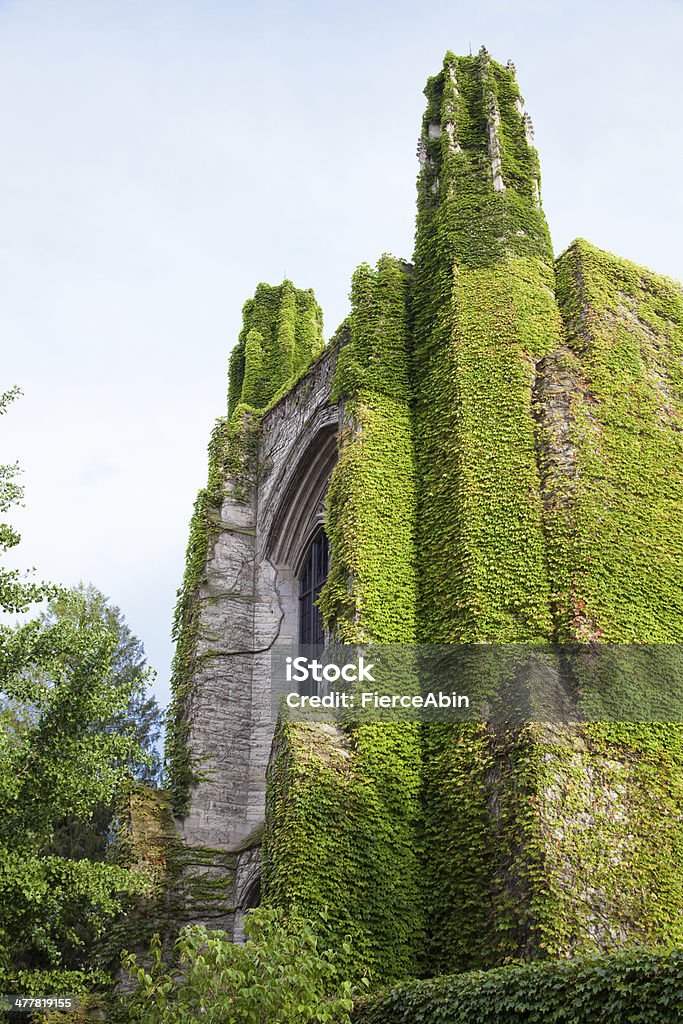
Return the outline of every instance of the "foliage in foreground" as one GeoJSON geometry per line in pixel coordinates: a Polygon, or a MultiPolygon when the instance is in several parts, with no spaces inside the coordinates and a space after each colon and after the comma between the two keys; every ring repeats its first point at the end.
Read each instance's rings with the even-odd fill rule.
{"type": "MultiPolygon", "coordinates": [[[[142,682],[137,672],[117,680],[114,671],[117,638],[104,621],[82,624],[67,615],[15,624],[0,623],[0,921],[0,989],[7,991],[77,992],[107,980],[106,965],[97,963],[93,950],[111,922],[148,888],[148,879],[117,862],[110,843],[95,860],[77,853],[65,839],[72,829],[89,830],[101,808],[118,806],[132,785],[131,765],[145,759],[135,735],[107,727],[113,720],[126,713],[142,682]]],[[[7,614],[34,612],[37,602],[61,599],[57,587],[27,582],[18,571],[0,567],[0,612],[7,614]]],[[[0,466],[0,514],[6,514],[23,497],[15,466],[0,466]]],[[[0,553],[16,546],[21,538],[9,524],[0,522],[0,553]]],[[[17,392],[0,395],[0,413],[4,413],[17,392]]]]}
{"type": "Polygon", "coordinates": [[[58,593],[51,599],[43,620],[47,626],[67,620],[80,630],[87,631],[93,628],[102,628],[114,637],[114,646],[111,662],[111,683],[129,695],[126,708],[114,714],[106,725],[107,731],[133,735],[144,755],[136,758],[128,765],[135,780],[150,785],[161,785],[161,761],[157,748],[162,729],[163,713],[156,701],[148,692],[147,686],[157,674],[148,667],[143,643],[134,635],[121,610],[93,585],[82,583],[58,593]]]}
{"type": "Polygon", "coordinates": [[[242,946],[228,941],[226,933],[195,926],[185,928],[177,939],[173,966],[164,964],[159,937],[153,941],[148,959],[141,960],[133,954],[126,955],[124,963],[137,990],[123,1002],[125,1019],[138,1024],[189,1024],[199,1019],[205,1024],[349,1024],[354,1003],[351,983],[341,979],[336,955],[333,951],[320,949],[313,922],[295,917],[287,917],[279,910],[260,908],[246,914],[244,929],[247,940],[242,946]]]}
{"type": "MultiPolygon", "coordinates": [[[[132,741],[127,764],[129,777],[151,786],[161,782],[161,762],[156,746],[160,736],[163,714],[155,699],[148,694],[147,683],[155,674],[148,668],[143,645],[132,632],[119,608],[113,605],[93,584],[81,584],[53,596],[40,621],[48,627],[69,622],[80,634],[100,629],[111,635],[114,645],[109,662],[109,674],[106,684],[112,691],[119,691],[122,699],[113,703],[111,715],[93,724],[99,732],[128,737],[132,741]]],[[[55,836],[55,852],[73,859],[104,860],[113,853],[120,811],[116,800],[94,807],[87,822],[69,817],[64,819],[55,836]]]]}
{"type": "Polygon", "coordinates": [[[683,1019],[683,951],[678,950],[668,954],[636,949],[611,955],[582,956],[570,960],[550,961],[471,972],[404,984],[375,999],[365,1000],[354,1015],[355,1024],[549,1024],[609,1024],[626,1021],[636,1024],[672,1024],[683,1019]]]}

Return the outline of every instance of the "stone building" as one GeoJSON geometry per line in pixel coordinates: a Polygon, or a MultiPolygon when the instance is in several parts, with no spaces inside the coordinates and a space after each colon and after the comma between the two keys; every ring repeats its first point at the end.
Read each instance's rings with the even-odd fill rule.
{"type": "Polygon", "coordinates": [[[244,327],[231,357],[228,413],[211,438],[209,483],[197,500],[177,618],[173,713],[168,742],[176,815],[182,839],[227,886],[212,918],[239,938],[242,913],[262,900],[315,914],[327,907],[323,928],[331,941],[352,936],[352,963],[382,979],[647,943],[674,944],[683,939],[683,735],[674,724],[471,725],[275,725],[271,700],[270,651],[279,642],[317,643],[324,633],[350,643],[677,645],[683,638],[683,295],[679,285],[578,240],[555,260],[541,206],[538,156],[512,64],[499,65],[483,49],[475,56],[446,55],[442,69],[426,86],[427,107],[420,136],[416,248],[412,264],[386,256],[353,275],[351,314],[328,345],[323,342],[321,312],[311,291],[261,285],[244,307],[244,327]]]}

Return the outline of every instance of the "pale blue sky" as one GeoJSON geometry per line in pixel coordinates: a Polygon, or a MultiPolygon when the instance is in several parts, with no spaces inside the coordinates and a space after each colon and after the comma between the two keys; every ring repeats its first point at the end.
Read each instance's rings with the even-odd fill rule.
{"type": "Polygon", "coordinates": [[[64,583],[90,580],[119,604],[159,672],[157,696],[167,702],[172,609],[182,573],[191,505],[206,476],[206,445],[213,420],[224,412],[227,356],[239,330],[241,306],[261,279],[275,284],[287,273],[299,287],[313,287],[324,310],[328,338],[345,314],[353,267],[387,252],[411,258],[414,223],[415,153],[426,77],[438,71],[445,49],[468,53],[484,43],[497,60],[514,59],[541,155],[545,210],[558,253],[577,235],[672,276],[683,279],[683,212],[681,123],[683,3],[646,3],[445,2],[249,3],[159,0],[18,0],[0,3],[0,196],[0,314],[4,346],[2,387],[19,384],[26,395],[1,422],[0,460],[22,462],[27,508],[15,517],[24,537],[16,561],[64,583]]]}

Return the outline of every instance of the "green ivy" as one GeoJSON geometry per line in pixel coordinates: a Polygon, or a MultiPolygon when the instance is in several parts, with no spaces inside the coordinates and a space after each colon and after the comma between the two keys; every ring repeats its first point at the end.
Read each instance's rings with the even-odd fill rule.
{"type": "MultiPolygon", "coordinates": [[[[349,726],[345,731],[281,724],[270,771],[264,858],[265,900],[284,906],[298,905],[310,917],[329,906],[324,938],[339,947],[346,933],[353,938],[345,969],[354,977],[370,973],[375,981],[414,975],[422,946],[422,904],[417,836],[420,742],[416,726],[349,726]]],[[[334,381],[334,398],[343,404],[339,459],[328,490],[326,523],[331,549],[331,571],[320,602],[329,626],[340,641],[411,642],[415,636],[415,563],[414,550],[416,489],[407,358],[409,267],[385,255],[375,271],[364,265],[354,274],[348,344],[341,350],[334,381]]]]}
{"type": "Polygon", "coordinates": [[[278,286],[259,284],[254,297],[246,302],[243,308],[243,328],[230,358],[228,402],[228,415],[231,416],[240,402],[261,409],[265,408],[279,390],[291,387],[291,382],[324,348],[322,333],[322,314],[312,290],[303,291],[296,288],[288,279],[278,286]]]}
{"type": "MultiPolygon", "coordinates": [[[[513,75],[482,52],[477,58],[446,58],[442,74],[430,82],[424,128],[428,160],[420,178],[413,311],[416,448],[420,483],[418,629],[423,641],[482,643],[601,639],[613,642],[677,642],[682,628],[680,531],[681,293],[677,286],[578,242],[558,263],[558,308],[550,246],[537,200],[538,158],[526,142],[513,75]],[[503,191],[493,189],[487,121],[497,108],[503,191]],[[550,405],[559,392],[569,404],[566,420],[551,422],[550,405]],[[565,454],[552,448],[554,428],[565,454]]],[[[520,957],[551,956],[642,941],[667,945],[680,940],[680,739],[677,728],[615,725],[555,730],[441,726],[425,730],[424,783],[427,906],[430,971],[489,966],[520,957]]],[[[642,700],[662,679],[633,669],[632,658],[597,675],[577,661],[575,683],[587,708],[616,688],[642,700]]]]}
{"type": "Polygon", "coordinates": [[[683,585],[679,573],[683,552],[683,491],[681,487],[683,391],[683,292],[679,285],[579,240],[557,261],[557,293],[565,329],[565,345],[551,365],[539,368],[552,387],[561,381],[568,400],[561,429],[541,406],[538,415],[551,600],[557,640],[616,644],[594,666],[590,656],[573,656],[573,682],[585,709],[596,719],[603,708],[617,722],[585,726],[575,748],[554,749],[537,778],[539,809],[545,833],[562,841],[545,843],[546,898],[541,921],[543,948],[555,954],[641,941],[667,946],[683,941],[683,829],[680,818],[683,795],[683,732],[678,725],[626,724],[629,710],[641,719],[656,718],[682,669],[678,645],[683,635],[683,585]]]}
{"type": "Polygon", "coordinates": [[[676,951],[664,957],[643,949],[605,957],[595,956],[469,973],[403,985],[357,1007],[353,1017],[355,1024],[457,1024],[567,1024],[610,1024],[619,1020],[650,1024],[678,1021],[683,1013],[683,953],[676,951]]]}
{"type": "Polygon", "coordinates": [[[427,642],[515,642],[549,636],[548,586],[532,402],[536,359],[559,345],[560,320],[553,292],[554,279],[547,232],[532,195],[537,160],[526,144],[522,119],[514,103],[500,104],[501,136],[515,152],[527,152],[525,164],[518,156],[510,172],[503,147],[504,192],[493,191],[484,110],[487,91],[517,93],[512,75],[483,54],[475,58],[446,57],[442,74],[429,82],[424,131],[437,124],[442,136],[427,143],[431,161],[420,174],[414,289],[414,378],[417,383],[415,425],[420,481],[419,539],[420,583],[420,634],[427,642]]]}
{"type": "Polygon", "coordinates": [[[320,602],[326,621],[340,641],[348,643],[371,638],[376,642],[414,642],[416,589],[415,568],[416,486],[407,356],[408,332],[407,322],[410,280],[407,266],[385,255],[379,262],[377,271],[362,265],[354,275],[351,294],[353,309],[349,322],[350,342],[340,352],[333,387],[333,399],[344,402],[339,457],[328,491],[326,525],[331,547],[331,571],[320,602]]]}
{"type": "Polygon", "coordinates": [[[566,343],[575,385],[571,394],[568,441],[576,469],[568,494],[560,490],[549,466],[545,486],[554,498],[551,502],[552,527],[550,553],[555,612],[561,639],[589,639],[615,643],[680,643],[683,638],[683,490],[680,477],[683,458],[683,292],[680,286],[628,261],[611,256],[581,240],[574,243],[557,263],[558,298],[566,326],[566,343]]]}
{"type": "MultiPolygon", "coordinates": [[[[326,498],[332,564],[320,606],[335,637],[346,642],[489,644],[583,641],[678,644],[683,632],[682,532],[683,294],[675,284],[577,241],[555,265],[539,197],[539,161],[527,138],[515,75],[483,52],[473,57],[446,55],[442,71],[427,84],[414,269],[387,256],[354,274],[351,316],[343,327],[332,399],[340,405],[339,457],[326,498]]],[[[423,730],[385,726],[307,727],[280,722],[269,776],[264,861],[264,899],[314,916],[327,906],[326,938],[335,944],[352,935],[348,973],[382,979],[498,965],[532,957],[562,957],[636,942],[667,947],[683,941],[682,732],[675,726],[604,724],[576,727],[431,726],[423,730]]],[[[214,434],[208,488],[198,497],[176,622],[177,648],[169,745],[176,808],[185,809],[194,771],[186,749],[199,617],[199,592],[226,485],[236,500],[250,501],[256,475],[260,417],[302,376],[322,347],[319,310],[312,295],[286,282],[276,288],[262,285],[244,308],[244,326],[230,362],[229,419],[214,434]]],[[[668,669],[597,670],[579,656],[570,665],[577,691],[587,710],[615,697],[656,702],[668,669]]]]}
{"type": "MultiPolygon", "coordinates": [[[[538,157],[527,142],[514,75],[482,53],[475,57],[446,56],[442,72],[428,83],[423,135],[427,158],[418,183],[418,212],[413,301],[413,378],[416,382],[415,437],[419,477],[418,548],[419,581],[418,634],[427,643],[513,643],[549,639],[552,631],[540,481],[537,462],[533,394],[536,361],[560,345],[561,321],[555,300],[552,255],[547,228],[538,201],[538,157]],[[496,120],[502,191],[494,189],[488,125],[496,120]]],[[[532,850],[536,831],[515,772],[533,752],[522,736],[481,726],[427,726],[424,736],[425,869],[429,931],[427,959],[429,972],[489,965],[528,952],[534,927],[528,911],[535,860],[532,850]]]]}

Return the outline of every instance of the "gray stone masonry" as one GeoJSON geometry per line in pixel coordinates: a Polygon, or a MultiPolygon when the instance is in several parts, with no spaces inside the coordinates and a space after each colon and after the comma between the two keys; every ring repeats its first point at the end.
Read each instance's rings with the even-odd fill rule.
{"type": "Polygon", "coordinates": [[[252,900],[259,878],[258,850],[264,822],[266,775],[274,727],[270,679],[270,651],[274,644],[296,642],[298,635],[298,569],[310,538],[321,523],[325,490],[337,457],[338,408],[331,400],[331,387],[339,346],[328,347],[294,388],[264,415],[260,436],[257,477],[250,497],[235,493],[231,481],[226,478],[219,526],[208,552],[205,578],[199,594],[199,635],[190,709],[190,755],[199,761],[200,782],[193,788],[190,810],[178,826],[186,846],[237,854],[233,934],[240,937],[243,903],[252,900]]]}

